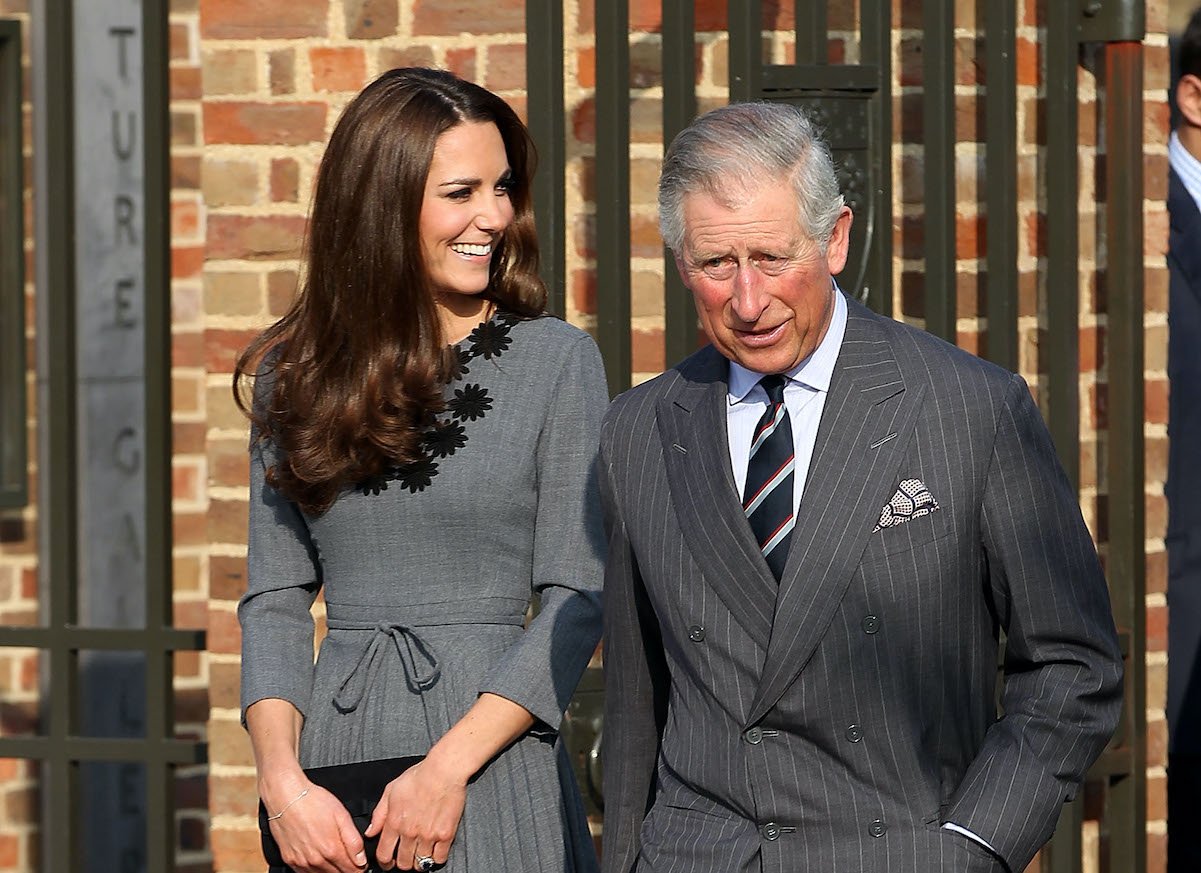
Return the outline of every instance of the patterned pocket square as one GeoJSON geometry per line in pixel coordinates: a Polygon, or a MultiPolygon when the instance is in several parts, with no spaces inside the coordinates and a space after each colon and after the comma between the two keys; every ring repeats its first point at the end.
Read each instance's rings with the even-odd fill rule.
{"type": "Polygon", "coordinates": [[[883,508],[877,524],[873,529],[873,534],[883,529],[906,523],[939,510],[939,506],[923,482],[917,478],[902,480],[897,491],[883,508]]]}

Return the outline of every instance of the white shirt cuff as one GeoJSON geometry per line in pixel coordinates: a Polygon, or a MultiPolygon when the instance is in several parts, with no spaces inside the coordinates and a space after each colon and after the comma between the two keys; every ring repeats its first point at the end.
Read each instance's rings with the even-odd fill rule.
{"type": "Polygon", "coordinates": [[[995,855],[996,851],[988,842],[978,835],[967,829],[952,822],[945,822],[940,827],[963,835],[983,846],[995,855]]]}

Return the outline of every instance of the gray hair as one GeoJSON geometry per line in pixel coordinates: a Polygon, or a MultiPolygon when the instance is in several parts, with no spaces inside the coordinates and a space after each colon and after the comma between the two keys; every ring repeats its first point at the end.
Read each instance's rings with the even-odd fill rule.
{"type": "Polygon", "coordinates": [[[789,104],[760,102],[732,104],[704,113],[676,136],[664,156],[658,195],[660,231],[668,248],[680,255],[685,235],[683,209],[685,196],[701,190],[729,207],[761,185],[788,180],[793,185],[798,205],[798,219],[807,236],[825,250],[844,203],[839,188],[830,151],[805,111],[789,104]]]}

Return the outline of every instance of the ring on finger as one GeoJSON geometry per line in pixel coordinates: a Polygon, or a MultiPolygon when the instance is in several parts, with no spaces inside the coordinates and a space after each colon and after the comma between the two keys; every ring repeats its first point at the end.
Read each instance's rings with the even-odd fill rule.
{"type": "Polygon", "coordinates": [[[425,855],[415,857],[415,866],[417,870],[422,871],[422,873],[429,873],[435,868],[436,864],[435,860],[431,856],[425,855]]]}

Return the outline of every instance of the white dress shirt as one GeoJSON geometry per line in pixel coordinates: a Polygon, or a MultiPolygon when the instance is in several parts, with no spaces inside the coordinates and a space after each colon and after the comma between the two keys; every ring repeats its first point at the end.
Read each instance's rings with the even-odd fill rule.
{"type": "Polygon", "coordinates": [[[1200,210],[1201,210],[1201,163],[1183,145],[1179,140],[1178,134],[1174,131],[1170,134],[1169,147],[1169,163],[1200,210]]]}
{"type": "MultiPolygon", "coordinates": [[[[795,451],[793,508],[795,513],[802,497],[820,420],[847,324],[847,305],[844,296],[832,285],[835,302],[834,312],[824,338],[809,356],[785,375],[784,401],[788,410],[795,451]]],[[[728,444],[732,471],[740,497],[744,490],[752,438],[757,423],[767,408],[769,402],[766,392],[759,383],[765,374],[757,373],[731,361],[729,365],[727,423],[728,444]]]]}
{"type": "MultiPolygon", "coordinates": [[[[831,292],[835,297],[835,309],[825,336],[810,355],[785,375],[784,401],[789,413],[795,453],[793,508],[796,514],[803,494],[821,417],[847,324],[847,306],[845,298],[834,283],[831,292]]],[[[769,405],[766,392],[759,383],[765,374],[755,373],[730,360],[728,384],[727,437],[732,471],[740,497],[744,491],[751,444],[756,425],[769,405]]],[[[946,822],[941,826],[975,841],[995,854],[991,845],[975,833],[952,822],[946,822]]],[[[1198,188],[1201,192],[1201,164],[1185,153],[1196,165],[1198,188]]]]}

